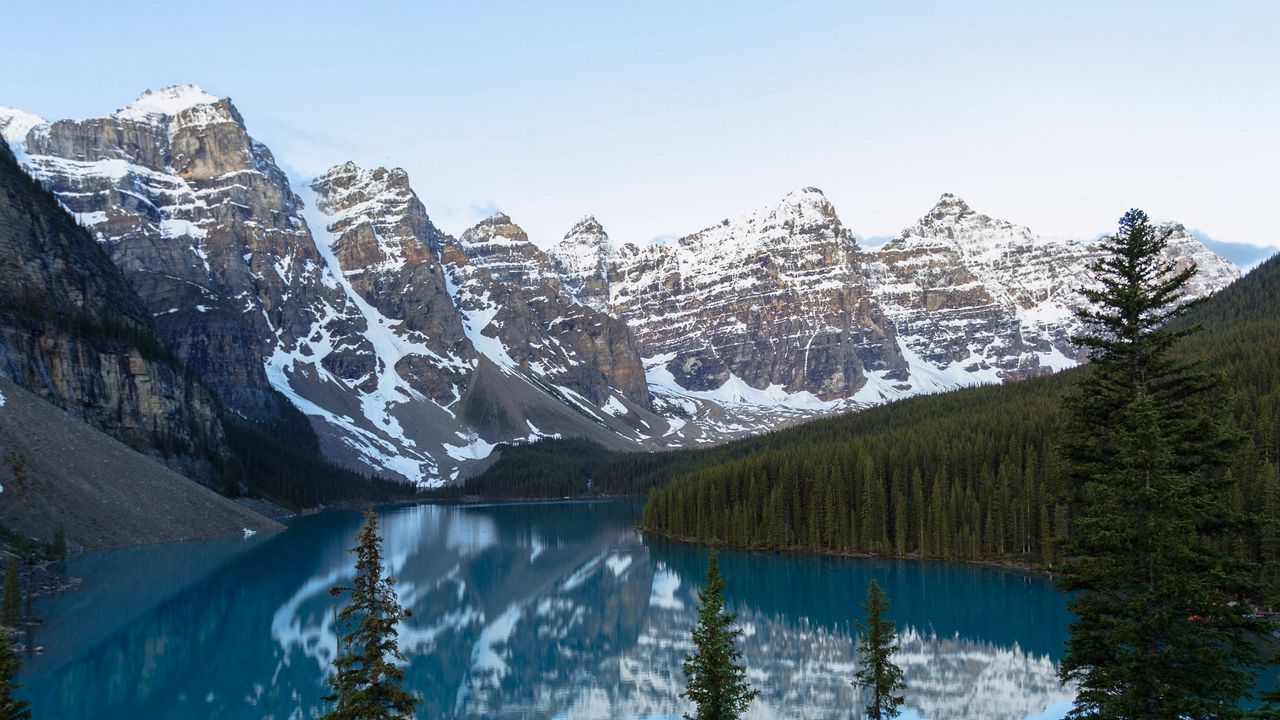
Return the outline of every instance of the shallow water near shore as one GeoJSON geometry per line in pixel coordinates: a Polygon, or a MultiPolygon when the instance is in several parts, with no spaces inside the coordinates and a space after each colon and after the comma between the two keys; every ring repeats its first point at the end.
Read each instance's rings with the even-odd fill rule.
{"type": "MultiPolygon", "coordinates": [[[[429,504],[388,508],[381,513],[385,556],[402,602],[415,613],[401,628],[407,686],[422,696],[419,718],[668,718],[683,714],[681,669],[707,555],[705,548],[642,537],[632,529],[643,501],[622,500],[479,505],[429,504]]],[[[285,532],[248,538],[141,547],[87,554],[69,561],[67,571],[84,578],[84,588],[37,603],[46,621],[37,638],[48,650],[26,661],[21,679],[36,718],[308,718],[324,712],[327,670],[335,653],[334,608],[328,588],[348,575],[360,513],[343,510],[299,518],[285,532]]],[[[905,718],[1061,718],[1073,695],[1055,679],[1070,618],[1065,599],[1044,576],[976,565],[860,558],[833,558],[721,550],[727,601],[745,632],[741,645],[751,681],[761,692],[748,718],[856,718],[860,702],[851,685],[855,620],[869,580],[876,579],[890,595],[903,646],[897,658],[908,684],[905,718]]]]}

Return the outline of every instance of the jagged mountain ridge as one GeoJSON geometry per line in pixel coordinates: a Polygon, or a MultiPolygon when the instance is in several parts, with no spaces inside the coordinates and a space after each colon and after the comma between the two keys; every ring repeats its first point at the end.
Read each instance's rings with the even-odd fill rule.
{"type": "MultiPolygon", "coordinates": [[[[1070,366],[1080,359],[1070,347],[1072,292],[1091,253],[1091,243],[1042,239],[1029,230],[980,215],[949,194],[914,225],[879,249],[862,248],[819,189],[802,188],[772,206],[659,246],[613,242],[595,217],[583,217],[558,245],[544,251],[509,217],[498,213],[453,239],[435,227],[403,170],[339,164],[314,180],[290,181],[265,146],[251,138],[235,106],[192,85],[151,92],[106,118],[48,123],[27,113],[0,107],[0,131],[16,145],[23,165],[93,232],[143,300],[162,337],[229,408],[250,417],[270,417],[279,391],[312,419],[328,456],[352,467],[429,484],[451,481],[482,465],[495,444],[557,435],[586,437],[613,447],[649,449],[714,442],[819,415],[977,382],[997,382],[1070,366]]],[[[1213,292],[1238,276],[1238,270],[1210,253],[1178,225],[1170,253],[1204,269],[1197,293],[1213,292]]]]}
{"type": "Polygon", "coordinates": [[[503,215],[480,224],[456,240],[434,227],[402,170],[365,170],[347,162],[311,182],[310,224],[317,233],[327,261],[354,302],[363,307],[380,360],[376,391],[365,396],[365,415],[396,406],[395,416],[386,421],[383,435],[414,448],[421,442],[435,448],[416,457],[436,477],[457,478],[461,466],[486,459],[496,441],[526,441],[567,431],[616,445],[628,427],[586,400],[615,392],[605,376],[617,377],[616,384],[641,398],[636,412],[645,409],[643,373],[624,326],[609,317],[582,307],[556,289],[529,280],[538,263],[511,262],[507,256],[542,258],[520,228],[503,215]],[[630,386],[619,369],[629,361],[633,367],[630,386]],[[592,316],[586,330],[576,326],[583,315],[592,316]],[[592,331],[594,327],[614,331],[619,337],[592,331]]]}
{"type": "MultiPolygon", "coordinates": [[[[581,223],[550,251],[582,301],[620,316],[636,329],[652,386],[680,395],[829,411],[978,383],[1001,382],[1071,367],[1085,358],[1069,341],[1076,329],[1077,288],[1088,280],[1087,266],[1098,254],[1097,240],[1066,240],[1039,236],[1028,228],[977,213],[949,193],[914,224],[877,249],[860,247],[818,189],[806,188],[787,195],[780,203],[663,245],[640,246],[611,242],[598,222],[581,223]]],[[[1212,293],[1238,278],[1240,269],[1206,249],[1179,223],[1160,223],[1169,236],[1168,255],[1181,267],[1194,262],[1202,270],[1192,287],[1192,297],[1212,293]]]]}
{"type": "Polygon", "coordinates": [[[350,466],[431,485],[458,476],[462,466],[483,460],[497,441],[523,440],[564,431],[616,445],[644,440],[629,425],[664,424],[648,407],[643,371],[624,325],[561,294],[551,299],[477,266],[477,285],[452,285],[445,272],[480,258],[434,228],[402,172],[339,166],[314,182],[290,183],[265,146],[252,139],[235,105],[191,85],[145,93],[136,102],[104,118],[46,123],[12,112],[0,113],[21,152],[23,165],[87,226],[124,272],[170,347],[234,411],[253,418],[271,417],[278,391],[312,419],[328,456],[350,466]],[[516,339],[557,351],[557,361],[528,351],[509,367],[486,362],[472,341],[489,342],[484,323],[469,336],[462,292],[477,289],[476,298],[508,297],[499,310],[512,317],[499,327],[533,327],[516,339]],[[548,298],[559,310],[534,313],[534,306],[548,298]],[[623,410],[606,413],[584,397],[623,410]],[[610,381],[623,389],[613,398],[610,381]],[[637,398],[629,409],[621,398],[637,398]]]}
{"type": "Polygon", "coordinates": [[[291,343],[307,336],[321,305],[342,302],[320,282],[318,256],[299,215],[300,204],[266,147],[251,139],[234,105],[188,85],[145,94],[136,102],[104,118],[64,120],[32,127],[16,145],[26,170],[57,194],[60,201],[102,244],[152,314],[161,336],[228,406],[252,418],[273,415],[273,398],[262,360],[272,342],[291,343]],[[292,293],[265,279],[273,275],[290,278],[292,293]]]}

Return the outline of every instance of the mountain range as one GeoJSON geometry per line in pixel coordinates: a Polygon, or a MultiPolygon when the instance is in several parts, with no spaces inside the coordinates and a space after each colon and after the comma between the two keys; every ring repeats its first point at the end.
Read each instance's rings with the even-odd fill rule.
{"type": "MultiPolygon", "coordinates": [[[[19,204],[0,242],[14,244],[0,264],[6,297],[70,308],[58,317],[88,315],[123,337],[141,331],[159,338],[154,357],[171,354],[174,363],[75,346],[76,334],[48,332],[38,341],[28,327],[0,326],[0,370],[19,386],[55,401],[137,448],[169,444],[165,454],[199,474],[197,446],[218,445],[218,408],[250,421],[270,423],[298,409],[310,419],[325,457],[346,467],[427,487],[454,482],[485,466],[497,444],[580,436],[613,449],[651,450],[707,444],[924,393],[1035,376],[1074,366],[1085,358],[1070,341],[1097,240],[1054,238],[981,214],[950,193],[880,246],[861,245],[820,190],[802,187],[771,205],[661,244],[617,243],[594,217],[585,216],[551,247],[541,249],[512,218],[498,213],[453,238],[434,225],[405,170],[339,164],[315,178],[288,177],[230,100],[188,84],[145,93],[130,105],[98,118],[52,121],[0,107],[0,132],[20,164],[75,219],[29,224],[19,204]],[[61,267],[41,265],[42,246],[74,231],[56,222],[85,227],[103,252],[76,246],[61,267]]],[[[1239,278],[1239,268],[1208,249],[1182,224],[1164,223],[1172,259],[1199,267],[1192,295],[1209,295],[1239,278]]]]}

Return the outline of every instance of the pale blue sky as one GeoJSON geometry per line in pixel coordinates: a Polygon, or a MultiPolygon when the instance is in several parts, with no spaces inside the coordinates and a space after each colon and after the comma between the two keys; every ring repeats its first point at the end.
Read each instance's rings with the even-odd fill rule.
{"type": "Polygon", "coordinates": [[[1275,216],[1280,179],[1280,2],[875,2],[574,3],[176,2],[76,2],[10,3],[1,11],[0,102],[53,118],[102,115],[128,103],[143,89],[190,81],[234,100],[254,133],[294,172],[313,175],[340,161],[403,166],[438,224],[454,234],[495,207],[508,212],[541,243],[557,239],[584,213],[595,213],[617,241],[681,235],[776,200],[792,188],[822,187],[848,226],[861,235],[894,234],[927,210],[942,192],[956,192],[977,209],[1054,234],[1085,236],[1104,231],[1131,205],[1194,226],[1222,240],[1280,246],[1275,216]]]}

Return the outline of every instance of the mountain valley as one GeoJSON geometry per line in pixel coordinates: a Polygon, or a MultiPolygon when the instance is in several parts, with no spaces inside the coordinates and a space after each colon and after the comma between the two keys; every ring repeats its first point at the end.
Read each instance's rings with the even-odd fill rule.
{"type": "MultiPolygon", "coordinates": [[[[342,163],[316,178],[289,178],[231,101],[190,85],[153,91],[106,117],[48,122],[18,110],[0,108],[0,129],[21,163],[96,238],[140,301],[139,316],[217,403],[249,421],[274,422],[297,409],[309,418],[326,458],[347,468],[425,487],[454,483],[488,465],[496,446],[557,437],[584,438],[614,450],[653,450],[709,444],[924,393],[1031,377],[1075,366],[1083,357],[1072,345],[1076,291],[1097,248],[1092,240],[1044,238],[1027,228],[982,215],[949,193],[899,235],[878,247],[861,246],[821,191],[803,187],[769,206],[660,245],[618,242],[590,215],[544,249],[511,218],[497,213],[454,238],[435,226],[405,171],[342,163]]],[[[1209,251],[1181,225],[1169,223],[1171,255],[1200,268],[1196,296],[1214,293],[1240,276],[1239,268],[1209,251]]]]}

